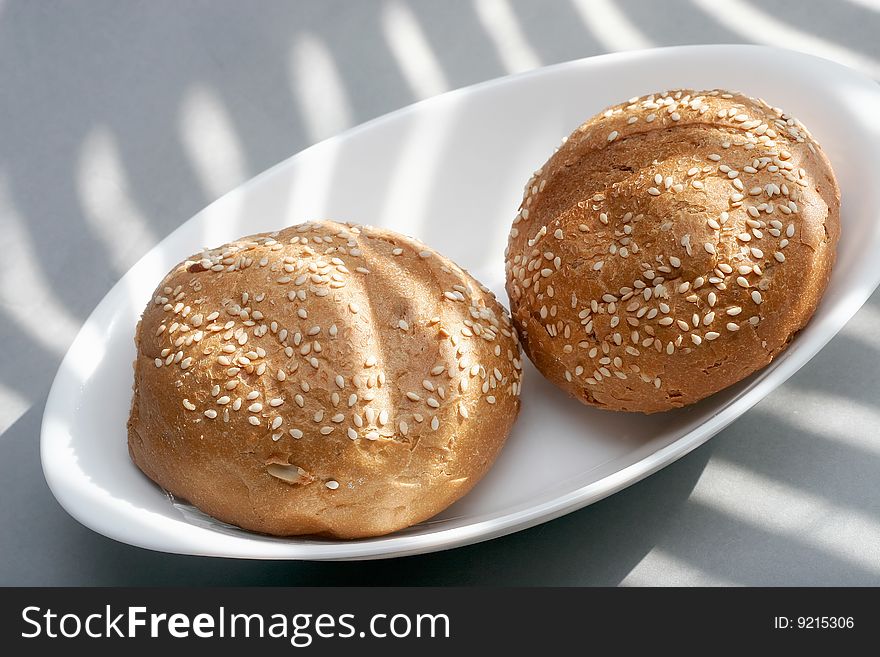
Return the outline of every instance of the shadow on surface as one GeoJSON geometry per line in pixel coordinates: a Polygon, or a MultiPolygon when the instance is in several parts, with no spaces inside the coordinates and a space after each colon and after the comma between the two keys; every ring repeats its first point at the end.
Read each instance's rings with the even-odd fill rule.
{"type": "MultiPolygon", "coordinates": [[[[74,319],[81,322],[125,268],[110,263],[133,262],[153,245],[128,238],[125,211],[141,216],[155,236],[164,236],[213,199],[204,186],[212,172],[200,170],[181,143],[181,106],[196,85],[209,89],[228,118],[246,179],[310,143],[302,105],[291,87],[291,49],[299,36],[308,32],[327,45],[346,90],[355,124],[415,100],[383,33],[380,3],[329,2],[263,3],[257,13],[241,3],[223,2],[222,11],[206,12],[200,2],[181,9],[171,21],[159,5],[49,5],[9,0],[0,9],[0,74],[5,96],[0,108],[0,168],[29,249],[42,256],[29,264],[46,280],[46,290],[21,289],[22,297],[44,291],[74,319]],[[119,208],[119,230],[109,205],[109,223],[96,221],[78,183],[85,143],[96,130],[106,130],[116,145],[127,207],[119,208]]],[[[687,499],[713,452],[752,470],[876,516],[876,457],[794,428],[758,408],[698,450],[650,478],[602,502],[531,530],[459,550],[391,561],[330,564],[238,561],[165,555],[132,548],[98,536],[72,520],[51,497],[40,471],[38,438],[45,394],[61,356],[40,343],[4,305],[0,310],[0,339],[5,353],[0,382],[34,404],[0,438],[0,521],[8,531],[0,532],[1,584],[90,585],[155,584],[618,584],[657,546],[704,571],[742,583],[879,583],[876,576],[810,547],[743,524],[687,499]]],[[[469,2],[400,2],[416,16],[451,85],[460,86],[504,74],[504,66],[469,2]]],[[[877,407],[877,352],[845,334],[832,341],[788,386],[843,396],[877,407]]],[[[626,0],[617,4],[624,16],[657,45],[744,41],[690,2],[643,3],[626,0]]],[[[821,24],[825,38],[876,58],[878,14],[852,3],[833,3],[833,9],[786,0],[759,6],[810,34],[821,24]]],[[[567,5],[554,14],[523,0],[510,3],[528,42],[545,64],[597,54],[603,49],[567,5]]],[[[774,43],[772,34],[755,33],[755,42],[774,43]]],[[[204,143],[205,156],[212,157],[212,144],[204,143]]],[[[880,307],[876,293],[869,304],[880,307]]]]}
{"type": "Polygon", "coordinates": [[[9,568],[2,585],[290,585],[616,585],[669,530],[681,522],[682,508],[712,452],[711,442],[659,473],[610,498],[546,524],[485,543],[433,554],[381,561],[327,563],[303,562],[266,562],[167,555],[128,546],[93,533],[68,516],[54,500],[41,475],[37,442],[30,438],[38,434],[42,407],[33,407],[0,439],[0,480],[9,481],[14,470],[34,473],[15,494],[41,512],[32,514],[26,507],[10,508],[5,522],[19,529],[0,534],[0,553],[4,554],[9,568]],[[34,546],[39,546],[40,559],[33,559],[34,546]]]}

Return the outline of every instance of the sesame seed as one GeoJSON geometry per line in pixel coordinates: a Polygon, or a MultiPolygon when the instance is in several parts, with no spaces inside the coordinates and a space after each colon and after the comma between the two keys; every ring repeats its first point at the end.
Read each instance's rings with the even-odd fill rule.
{"type": "Polygon", "coordinates": [[[204,411],[205,418],[206,417],[210,419],[215,419],[218,415],[216,410],[210,409],[204,411]]]}
{"type": "Polygon", "coordinates": [[[439,427],[439,420],[436,416],[432,418],[431,423],[430,425],[432,430],[436,431],[439,427]]]}
{"type": "Polygon", "coordinates": [[[610,142],[616,139],[619,135],[618,131],[613,131],[607,136],[607,141],[610,142]]]}
{"type": "Polygon", "coordinates": [[[319,431],[321,435],[328,435],[333,432],[334,428],[329,426],[322,426],[319,431]]]}
{"type": "Polygon", "coordinates": [[[706,340],[711,341],[717,339],[720,335],[719,333],[710,331],[705,334],[705,338],[706,340]]]}
{"type": "Polygon", "coordinates": [[[739,325],[733,322],[731,322],[726,324],[726,328],[731,331],[738,331],[739,329],[739,325]]]}
{"type": "Polygon", "coordinates": [[[282,405],[284,400],[282,399],[284,398],[274,398],[269,401],[269,405],[272,407],[276,407],[282,405]]]}
{"type": "Polygon", "coordinates": [[[680,240],[680,244],[685,248],[688,255],[692,255],[690,238],[690,234],[684,234],[680,240]]]}
{"type": "Polygon", "coordinates": [[[407,398],[413,401],[417,402],[421,400],[421,397],[416,393],[411,391],[406,393],[407,398]]]}
{"type": "Polygon", "coordinates": [[[329,489],[331,490],[335,490],[339,488],[339,484],[338,482],[334,480],[329,480],[331,481],[326,482],[325,486],[329,489]]]}
{"type": "Polygon", "coordinates": [[[708,243],[704,243],[704,248],[708,253],[713,255],[716,254],[716,249],[714,245],[710,243],[706,242],[708,243]]]}
{"type": "Polygon", "coordinates": [[[259,426],[261,422],[260,423],[260,419],[255,416],[249,416],[248,419],[249,423],[254,426],[259,426]]]}
{"type": "Polygon", "coordinates": [[[182,401],[184,407],[188,410],[192,411],[196,409],[196,406],[189,401],[188,399],[184,398],[182,401]]]}
{"type": "Polygon", "coordinates": [[[288,432],[293,438],[298,440],[298,439],[302,438],[303,434],[302,430],[296,429],[290,429],[288,432]]]}
{"type": "Polygon", "coordinates": [[[762,302],[762,298],[761,293],[757,290],[753,290],[751,294],[751,297],[754,303],[759,304],[763,303],[762,302]]]}
{"type": "Polygon", "coordinates": [[[258,403],[251,404],[248,408],[247,410],[251,413],[257,413],[261,412],[263,407],[261,403],[257,402],[258,403]]]}
{"type": "Polygon", "coordinates": [[[742,276],[739,276],[736,280],[737,284],[742,287],[746,288],[750,287],[749,281],[742,276]]]}
{"type": "Polygon", "coordinates": [[[274,430],[279,428],[283,422],[283,418],[280,416],[276,416],[273,420],[271,424],[271,429],[274,430]]]}
{"type": "Polygon", "coordinates": [[[778,251],[774,253],[774,258],[780,263],[785,261],[785,257],[783,253],[778,251]]]}
{"type": "Polygon", "coordinates": [[[650,187],[648,190],[649,195],[658,196],[661,194],[660,190],[655,187],[650,187]]]}

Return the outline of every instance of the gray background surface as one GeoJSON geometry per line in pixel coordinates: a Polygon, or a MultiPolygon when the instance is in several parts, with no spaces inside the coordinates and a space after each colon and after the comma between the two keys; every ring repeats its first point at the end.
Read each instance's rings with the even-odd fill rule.
{"type": "Polygon", "coordinates": [[[132,548],[98,536],[69,518],[53,499],[42,477],[38,454],[39,426],[51,377],[80,324],[119,277],[156,242],[217,196],[315,141],[429,95],[528,68],[615,50],[690,43],[767,43],[812,52],[880,76],[880,1],[671,0],[662,2],[560,0],[540,3],[523,0],[224,2],[100,2],[58,3],[0,0],[0,350],[0,584],[369,584],[880,585],[880,332],[880,295],[876,294],[839,335],[797,375],[709,443],[659,473],[605,501],[539,527],[490,542],[433,555],[368,563],[268,563],[172,556],[132,548]]]}

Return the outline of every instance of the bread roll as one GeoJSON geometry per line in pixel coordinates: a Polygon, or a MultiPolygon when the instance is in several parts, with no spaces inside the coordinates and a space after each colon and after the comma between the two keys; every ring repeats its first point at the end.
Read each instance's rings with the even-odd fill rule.
{"type": "Polygon", "coordinates": [[[500,450],[518,413],[521,363],[518,342],[507,315],[492,293],[454,263],[417,241],[386,230],[321,221],[245,238],[189,258],[174,268],[159,285],[138,326],[133,400],[128,428],[130,457],[157,484],[216,518],[250,530],[277,535],[318,534],[346,539],[390,533],[431,517],[465,494],[485,474],[500,450]]]}
{"type": "Polygon", "coordinates": [[[512,315],[526,353],[546,377],[584,403],[610,410],[656,412],[691,404],[740,380],[771,362],[811,318],[829,279],[839,235],[839,190],[829,161],[803,125],[784,111],[735,92],[680,90],[635,98],[598,114],[576,129],[529,181],[511,231],[506,256],[507,285],[512,315]]]}

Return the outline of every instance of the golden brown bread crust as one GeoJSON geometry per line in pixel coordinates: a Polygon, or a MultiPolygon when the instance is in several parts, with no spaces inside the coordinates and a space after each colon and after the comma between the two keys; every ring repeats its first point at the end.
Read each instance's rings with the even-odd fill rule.
{"type": "Polygon", "coordinates": [[[761,101],[726,91],[681,90],[631,99],[592,118],[578,128],[529,181],[511,231],[506,254],[507,292],[523,348],[544,376],[585,403],[612,410],[656,412],[693,403],[736,382],[768,364],[809,320],[823,294],[833,265],[839,233],[839,191],[832,169],[822,150],[798,121],[761,101]]]}
{"type": "Polygon", "coordinates": [[[519,412],[520,354],[516,336],[506,312],[493,295],[461,268],[415,240],[386,230],[322,221],[246,238],[191,258],[174,268],[159,286],[138,327],[133,401],[129,423],[129,451],[135,464],[162,487],[221,520],[255,531],[278,535],[315,534],[351,538],[385,534],[432,517],[467,492],[489,470],[519,412]]]}

